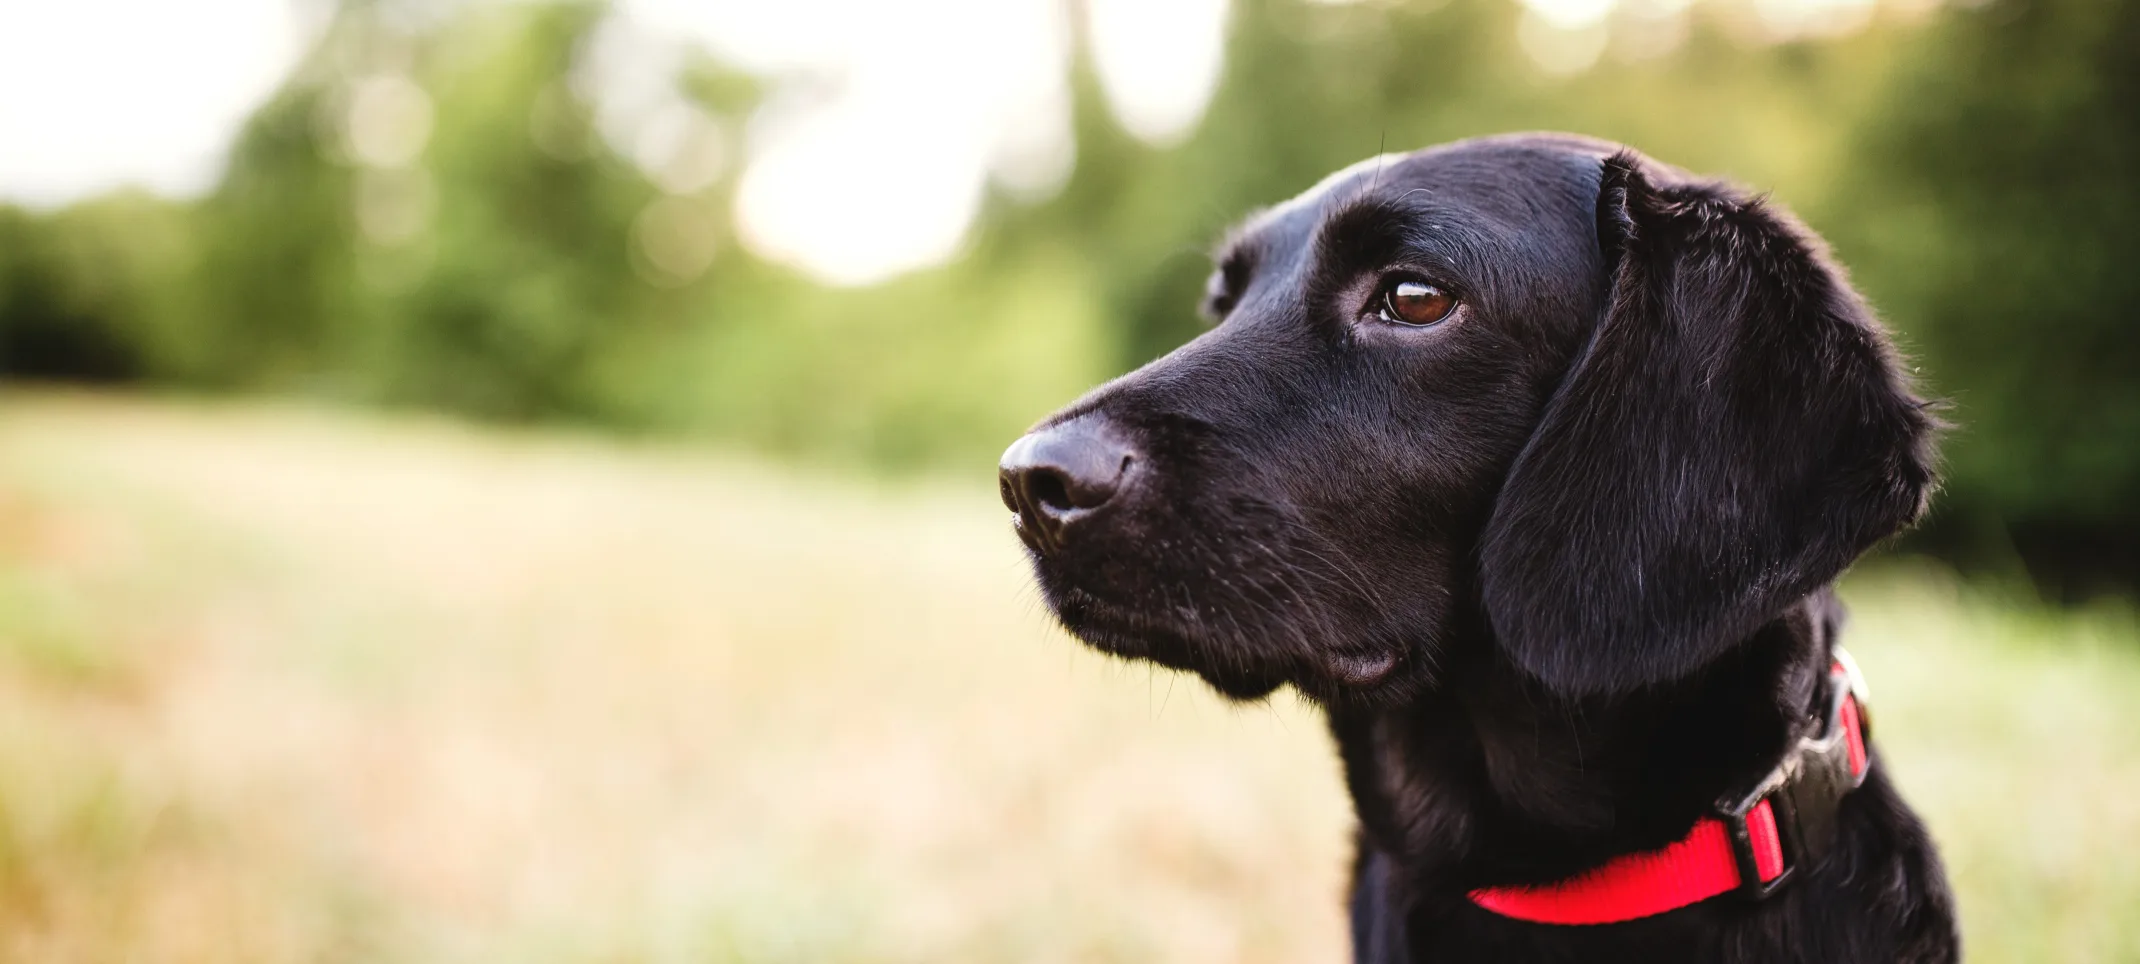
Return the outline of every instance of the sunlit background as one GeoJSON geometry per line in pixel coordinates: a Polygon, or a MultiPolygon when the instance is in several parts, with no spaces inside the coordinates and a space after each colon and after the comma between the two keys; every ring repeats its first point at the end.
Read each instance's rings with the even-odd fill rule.
{"type": "Polygon", "coordinates": [[[612,3],[347,0],[73,0],[0,7],[0,959],[34,961],[1341,961],[1349,813],[1317,715],[1290,697],[1229,709],[1191,680],[1100,659],[1047,626],[992,488],[995,453],[1039,415],[1194,335],[1207,246],[1237,219],[1363,157],[1481,133],[1550,127],[1603,136],[1770,193],[1827,237],[1948,408],[1947,484],[1928,523],[1845,584],[1889,763],[1944,845],[1977,961],[2140,961],[2140,270],[2140,0],[616,0],[612,3]]]}

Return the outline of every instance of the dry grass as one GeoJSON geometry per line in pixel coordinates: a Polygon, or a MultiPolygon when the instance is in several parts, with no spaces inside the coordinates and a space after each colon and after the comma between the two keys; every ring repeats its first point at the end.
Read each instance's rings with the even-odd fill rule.
{"type": "MultiPolygon", "coordinates": [[[[669,450],[282,411],[17,396],[0,408],[0,958],[42,961],[1338,961],[1345,943],[1338,900],[1349,818],[1319,720],[1287,698],[1246,710],[1224,707],[1194,683],[1098,659],[1047,628],[986,486],[865,487],[669,450]]],[[[1882,739],[1948,848],[1979,960],[2140,960],[2140,707],[2140,638],[2130,608],[2057,618],[1912,569],[1857,582],[1859,655],[1874,678],[1882,739]]]]}

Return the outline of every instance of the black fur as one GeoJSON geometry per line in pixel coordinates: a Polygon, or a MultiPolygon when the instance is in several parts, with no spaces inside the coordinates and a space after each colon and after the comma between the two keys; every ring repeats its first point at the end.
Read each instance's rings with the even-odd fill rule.
{"type": "Polygon", "coordinates": [[[1809,234],[1775,206],[1602,143],[1560,135],[1527,135],[1470,141],[1359,165],[1249,222],[1224,249],[1206,301],[1214,330],[1050,418],[1006,458],[1006,485],[1046,598],[1067,627],[1100,650],[1197,672],[1228,696],[1255,699],[1288,682],[1326,707],[1361,823],[1352,902],[1356,961],[1943,962],[1958,958],[1951,901],[1929,839],[1876,762],[1867,783],[1842,803],[1838,844],[1768,902],[1725,897],[1647,920],[1586,928],[1525,924],[1480,911],[1463,896],[1477,886],[1550,881],[1681,837],[1717,798],[1770,768],[1816,704],[1841,614],[1828,586],[1859,553],[1917,518],[1932,484],[1932,419],[1911,392],[1879,327],[1809,234]],[[1463,307],[1439,325],[1410,329],[1377,317],[1378,295],[1391,277],[1420,279],[1457,294],[1463,307]],[[1044,452],[1087,443],[1112,446],[1075,464],[1121,470],[1069,504],[1020,475],[1044,452]]]}

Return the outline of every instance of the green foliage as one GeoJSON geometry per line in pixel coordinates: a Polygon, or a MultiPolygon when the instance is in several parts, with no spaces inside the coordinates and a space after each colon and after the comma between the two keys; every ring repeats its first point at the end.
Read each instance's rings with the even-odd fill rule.
{"type": "Polygon", "coordinates": [[[239,141],[224,185],[201,206],[202,257],[195,274],[195,328],[203,338],[179,371],[210,384],[320,384],[330,392],[497,417],[586,414],[591,407],[583,382],[590,357],[630,331],[637,288],[627,258],[630,220],[649,193],[612,159],[591,153],[561,159],[537,148],[530,128],[539,121],[570,127],[565,136],[586,137],[584,109],[567,102],[542,117],[537,108],[556,94],[577,42],[596,12],[583,6],[478,11],[436,37],[400,38],[350,12],[322,51],[361,62],[404,48],[415,61],[414,79],[433,105],[429,148],[412,166],[386,169],[333,159],[346,150],[333,120],[351,94],[350,77],[314,66],[255,118],[239,141]],[[383,238],[363,220],[409,221],[383,238]]]}
{"type": "Polygon", "coordinates": [[[2106,564],[2140,574],[2140,337],[2133,327],[2140,305],[2140,77],[2140,4],[2127,0],[2003,0],[1948,13],[1926,31],[1852,153],[1867,167],[1863,178],[1839,184],[1837,241],[1866,288],[1906,332],[1933,388],[1950,399],[1959,429],[1947,446],[1950,462],[1940,536],[1977,555],[2007,542],[2037,569],[2106,564]]]}
{"type": "MultiPolygon", "coordinates": [[[[0,372],[41,376],[135,378],[208,389],[267,389],[518,420],[548,418],[715,436],[782,451],[905,466],[991,451],[1038,413],[1085,388],[1110,365],[1097,278],[1081,252],[1056,237],[865,290],[828,290],[744,255],[728,224],[731,177],[696,195],[669,199],[602,144],[567,78],[604,9],[594,4],[476,7],[429,33],[409,36],[365,4],[347,6],[310,61],[244,128],[216,191],[192,206],[118,197],[43,218],[0,211],[0,372]],[[360,86],[383,75],[408,78],[428,102],[430,138],[411,164],[383,167],[354,156],[345,121],[360,86]],[[683,281],[650,269],[641,236],[656,208],[704,227],[718,255],[705,273],[683,281]]],[[[762,95],[755,81],[705,61],[684,78],[685,95],[738,131],[762,95]]]]}
{"type": "Polygon", "coordinates": [[[168,298],[180,280],[178,267],[184,255],[184,213],[174,205],[135,193],[121,193],[86,203],[52,217],[40,217],[0,205],[0,372],[97,381],[133,379],[155,371],[155,355],[171,334],[168,298]]]}
{"type": "Polygon", "coordinates": [[[416,251],[366,250],[363,267],[382,277],[371,342],[358,351],[378,380],[374,390],[393,400],[506,417],[589,413],[599,406],[584,384],[591,361],[648,321],[635,303],[640,292],[628,262],[632,217],[651,195],[614,160],[590,152],[562,158],[535,148],[532,128],[547,97],[565,101],[547,122],[564,126],[570,139],[589,140],[584,112],[557,87],[595,10],[575,7],[540,10],[527,18],[489,13],[502,22],[473,24],[450,60],[423,73],[437,105],[434,143],[425,161],[437,200],[436,226],[416,251]],[[396,261],[427,259],[414,267],[396,261]]]}
{"type": "Polygon", "coordinates": [[[322,111],[320,90],[301,86],[284,92],[252,118],[240,135],[221,186],[194,212],[191,220],[197,252],[181,297],[186,318],[185,337],[168,346],[160,368],[179,381],[212,386],[271,385],[305,374],[340,320],[354,310],[349,202],[350,172],[320,162],[314,120],[322,111]]]}

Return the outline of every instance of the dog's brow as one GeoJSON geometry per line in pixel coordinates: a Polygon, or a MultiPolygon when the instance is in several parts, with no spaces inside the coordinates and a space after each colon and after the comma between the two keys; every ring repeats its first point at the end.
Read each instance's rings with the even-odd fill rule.
{"type": "Polygon", "coordinates": [[[1324,217],[1316,228],[1313,243],[1318,262],[1357,268],[1385,259],[1391,251],[1402,246],[1416,230],[1416,223],[1424,214],[1409,193],[1402,199],[1361,197],[1346,201],[1324,217]]]}
{"type": "Polygon", "coordinates": [[[1270,209],[1258,209],[1227,229],[1212,250],[1212,262],[1223,270],[1245,270],[1253,267],[1260,258],[1268,242],[1258,230],[1266,220],[1270,209]]]}

